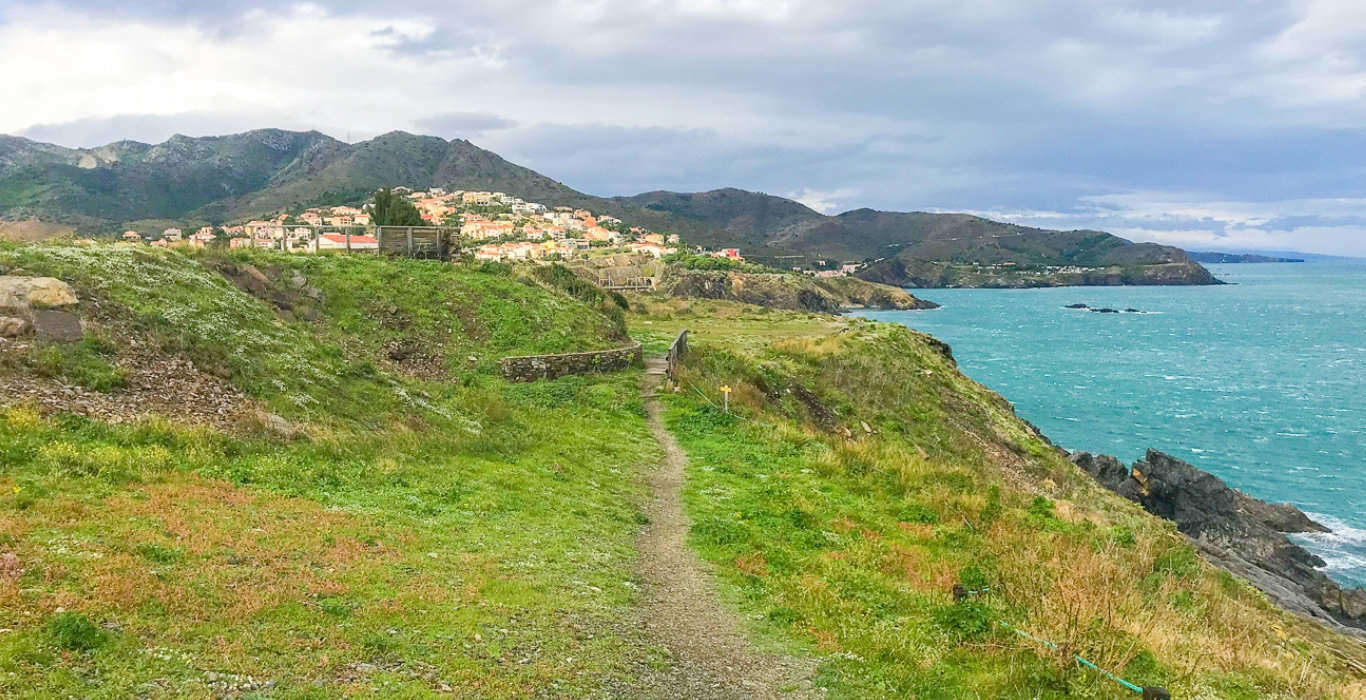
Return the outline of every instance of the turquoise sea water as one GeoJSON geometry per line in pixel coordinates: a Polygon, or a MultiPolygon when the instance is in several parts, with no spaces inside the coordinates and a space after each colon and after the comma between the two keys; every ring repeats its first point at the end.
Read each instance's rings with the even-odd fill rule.
{"type": "Polygon", "coordinates": [[[1013,401],[1018,412],[1063,447],[1112,454],[1129,464],[1151,446],[1191,462],[1252,495],[1275,502],[1291,502],[1336,531],[1332,534],[1298,539],[1328,562],[1326,573],[1347,584],[1366,585],[1366,262],[1338,263],[1211,265],[1210,270],[1231,285],[1215,287],[1116,287],[1025,290],[916,290],[917,295],[944,305],[939,311],[865,312],[867,317],[902,323],[950,342],[963,372],[1013,401]],[[1142,314],[1104,314],[1064,309],[1068,303],[1143,310],[1142,314]]]}

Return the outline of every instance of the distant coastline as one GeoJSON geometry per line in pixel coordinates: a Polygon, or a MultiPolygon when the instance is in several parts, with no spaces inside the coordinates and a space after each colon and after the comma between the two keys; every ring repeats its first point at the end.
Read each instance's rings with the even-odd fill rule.
{"type": "Polygon", "coordinates": [[[1255,254],[1242,254],[1207,251],[1188,251],[1189,258],[1193,261],[1206,264],[1264,263],[1305,263],[1306,259],[1300,258],[1283,257],[1255,254]]]}

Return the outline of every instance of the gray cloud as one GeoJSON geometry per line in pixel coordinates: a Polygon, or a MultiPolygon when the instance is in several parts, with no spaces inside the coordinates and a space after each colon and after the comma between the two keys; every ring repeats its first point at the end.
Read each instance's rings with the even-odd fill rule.
{"type": "Polygon", "coordinates": [[[359,138],[399,127],[469,139],[596,195],[733,186],[801,196],[822,207],[971,210],[1039,225],[1110,228],[1136,238],[1289,248],[1302,239],[1325,250],[1366,252],[1366,205],[1356,197],[1366,156],[1366,44],[1352,29],[1366,22],[1366,8],[1349,0],[1272,0],[1235,7],[1215,0],[989,1],[697,3],[684,0],[571,2],[407,2],[402,13],[377,13],[374,3],[218,2],[113,3],[107,0],[59,0],[0,8],[0,49],[24,39],[4,29],[38,27],[68,32],[71,41],[152,26],[139,50],[160,52],[137,62],[118,44],[85,61],[50,55],[51,75],[33,77],[48,117],[17,104],[0,106],[0,129],[73,145],[271,126],[320,129],[340,138],[359,138]],[[151,74],[165,81],[164,93],[137,80],[151,74]],[[217,64],[195,54],[203,46],[223,55],[217,64]],[[130,61],[101,74],[101,63],[130,61]]]}
{"type": "Polygon", "coordinates": [[[488,132],[508,129],[518,126],[518,121],[494,114],[477,112],[452,112],[416,119],[413,125],[427,133],[449,139],[456,138],[471,138],[488,132]]]}

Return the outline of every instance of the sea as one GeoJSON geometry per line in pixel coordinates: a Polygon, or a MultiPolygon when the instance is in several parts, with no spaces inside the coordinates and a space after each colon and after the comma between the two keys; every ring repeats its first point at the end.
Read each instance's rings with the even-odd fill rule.
{"type": "Polygon", "coordinates": [[[1017,411],[1063,448],[1111,454],[1130,464],[1152,446],[1221,477],[1227,484],[1266,501],[1293,503],[1334,533],[1293,537],[1327,562],[1325,573],[1344,584],[1366,586],[1366,260],[1348,262],[1233,264],[1207,266],[1228,285],[1207,287],[1079,287],[1021,290],[943,289],[912,290],[917,296],[942,304],[937,310],[900,312],[867,311],[863,316],[903,324],[949,342],[963,372],[1012,401],[1017,411]],[[1078,303],[1140,312],[1113,314],[1063,308],[1078,303]]]}

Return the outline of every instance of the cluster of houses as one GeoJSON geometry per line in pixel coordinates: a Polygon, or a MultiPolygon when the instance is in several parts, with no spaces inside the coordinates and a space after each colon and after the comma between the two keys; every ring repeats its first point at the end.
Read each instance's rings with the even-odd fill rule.
{"type": "MultiPolygon", "coordinates": [[[[568,259],[591,249],[608,249],[661,257],[679,250],[679,236],[627,225],[618,218],[568,206],[547,206],[499,192],[394,187],[393,192],[409,199],[427,225],[458,228],[460,241],[472,246],[475,259],[489,261],[568,259]]],[[[187,236],[180,228],[167,228],[157,237],[126,230],[123,240],[159,246],[203,246],[225,241],[232,248],[255,247],[302,253],[332,250],[371,251],[379,249],[379,240],[372,234],[371,215],[364,209],[351,206],[312,207],[296,213],[282,213],[271,218],[222,227],[203,226],[187,236]]],[[[726,248],[709,254],[733,260],[744,260],[737,248],[726,248]]]]}
{"type": "MultiPolygon", "coordinates": [[[[204,247],[224,238],[232,249],[252,247],[307,253],[323,250],[378,250],[378,238],[358,232],[318,232],[313,226],[323,225],[288,223],[288,217],[282,216],[269,220],[256,220],[241,224],[218,228],[206,226],[197,229],[193,234],[185,235],[182,229],[173,227],[163,230],[159,237],[150,239],[135,231],[126,231],[121,235],[124,241],[135,243],[144,242],[156,247],[204,247]]],[[[357,224],[325,224],[336,226],[354,226],[357,224]]]]}

